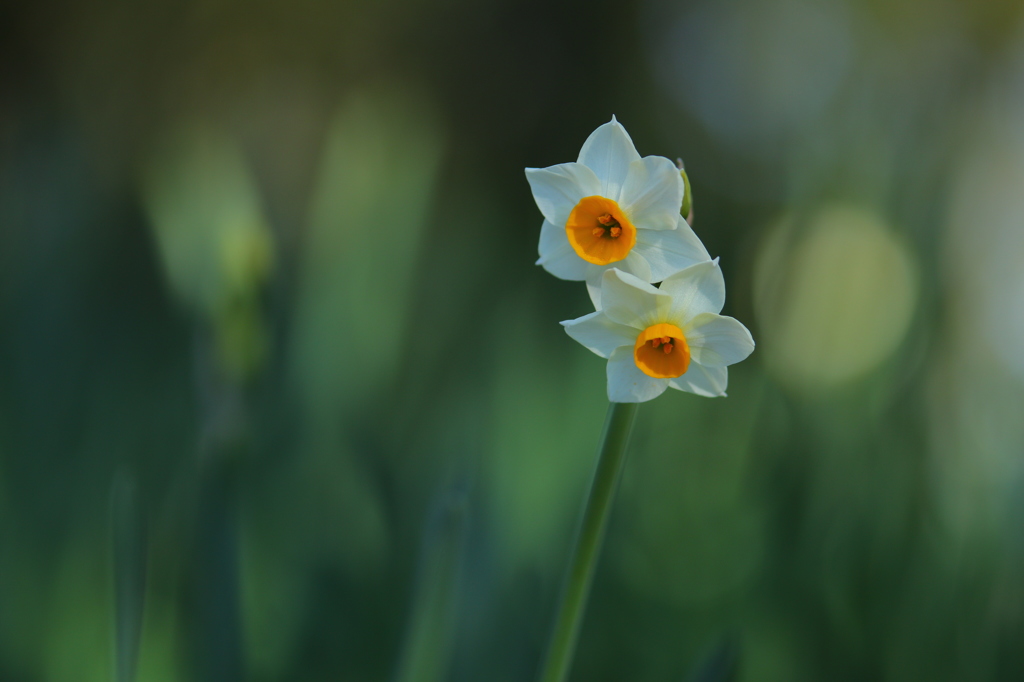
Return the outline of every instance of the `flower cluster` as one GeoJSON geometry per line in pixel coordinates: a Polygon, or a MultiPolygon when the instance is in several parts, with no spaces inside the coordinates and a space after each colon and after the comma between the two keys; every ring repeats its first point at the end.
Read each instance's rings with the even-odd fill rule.
{"type": "Polygon", "coordinates": [[[568,335],[601,357],[607,358],[608,396],[612,402],[641,402],[653,399],[670,387],[709,397],[726,395],[728,365],[744,360],[755,346],[749,331],[736,319],[720,315],[726,297],[721,270],[681,214],[686,188],[680,171],[667,157],[640,157],[624,127],[614,119],[589,135],[576,162],[525,171],[536,203],[544,217],[540,238],[538,264],[560,279],[585,281],[596,312],[562,323],[568,335]]]}

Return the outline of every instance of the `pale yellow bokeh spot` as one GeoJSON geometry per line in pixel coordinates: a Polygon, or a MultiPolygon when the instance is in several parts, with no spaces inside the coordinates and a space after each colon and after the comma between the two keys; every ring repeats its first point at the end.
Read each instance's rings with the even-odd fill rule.
{"type": "Polygon", "coordinates": [[[906,334],[918,297],[917,267],[910,252],[878,215],[863,209],[834,206],[823,208],[802,225],[792,216],[783,217],[770,231],[759,252],[754,273],[755,306],[762,331],[762,348],[772,374],[792,387],[811,390],[848,383],[876,367],[894,351],[906,334]]]}

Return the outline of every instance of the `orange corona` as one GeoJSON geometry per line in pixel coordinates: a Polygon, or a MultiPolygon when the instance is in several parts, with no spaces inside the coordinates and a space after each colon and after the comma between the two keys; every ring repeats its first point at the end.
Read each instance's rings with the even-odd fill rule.
{"type": "Polygon", "coordinates": [[[634,349],[634,356],[637,367],[647,375],[656,378],[676,378],[686,373],[690,362],[690,351],[682,331],[679,327],[669,324],[656,324],[646,328],[637,338],[634,349]]]}
{"type": "Polygon", "coordinates": [[[616,201],[598,196],[592,196],[581,199],[571,212],[566,224],[566,230],[569,243],[577,254],[586,261],[600,265],[605,265],[625,259],[636,243],[636,230],[616,201]]]}

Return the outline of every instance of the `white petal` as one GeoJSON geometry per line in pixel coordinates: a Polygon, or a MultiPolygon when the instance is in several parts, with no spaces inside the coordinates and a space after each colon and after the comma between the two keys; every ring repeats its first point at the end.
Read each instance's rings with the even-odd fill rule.
{"type": "Polygon", "coordinates": [[[669,387],[707,397],[724,397],[728,382],[728,371],[726,367],[706,367],[692,360],[686,373],[680,377],[669,380],[669,387]]]}
{"type": "Polygon", "coordinates": [[[703,313],[720,313],[725,303],[725,284],[721,269],[718,265],[718,259],[692,265],[668,277],[661,284],[658,290],[671,296],[673,300],[670,315],[677,325],[683,327],[695,317],[703,313]]]}
{"type": "Polygon", "coordinates": [[[618,201],[622,187],[626,180],[630,164],[640,158],[628,134],[622,126],[613,117],[612,121],[597,128],[584,143],[577,161],[593,170],[600,182],[600,195],[618,201]]]}
{"type": "Polygon", "coordinates": [[[622,271],[633,275],[644,282],[649,283],[657,280],[652,280],[652,268],[646,257],[637,251],[635,246],[623,261],[613,264],[622,271]]]}
{"type": "Polygon", "coordinates": [[[633,275],[614,268],[605,272],[602,279],[602,288],[601,299],[602,309],[613,321],[642,330],[651,325],[663,321],[669,313],[672,301],[671,297],[633,275]]]}
{"type": "Polygon", "coordinates": [[[638,335],[637,329],[612,322],[602,311],[597,311],[574,320],[561,322],[569,336],[599,356],[608,358],[617,347],[628,346],[632,349],[638,335]]]}
{"type": "Polygon", "coordinates": [[[684,195],[685,187],[679,171],[673,162],[664,157],[648,156],[631,163],[618,201],[637,229],[658,230],[671,230],[676,228],[684,195]]]}
{"type": "Polygon", "coordinates": [[[701,313],[682,328],[691,353],[692,360],[709,367],[721,367],[737,363],[750,355],[754,348],[754,342],[746,327],[733,318],[712,313],[701,313]]]}
{"type": "Polygon", "coordinates": [[[661,395],[667,388],[669,384],[669,379],[660,379],[651,377],[644,373],[636,366],[632,347],[618,347],[610,356],[607,367],[608,395],[610,401],[623,403],[648,401],[661,395]]]}
{"type": "Polygon", "coordinates": [[[603,275],[606,269],[606,267],[589,264],[586,280],[587,290],[596,310],[601,310],[601,288],[603,280],[603,275]]]}
{"type": "Polygon", "coordinates": [[[698,263],[711,260],[707,251],[699,239],[683,218],[679,217],[677,229],[671,230],[638,230],[634,250],[641,254],[650,264],[652,273],[650,281],[655,282],[661,281],[685,268],[698,263]]]}
{"type": "Polygon", "coordinates": [[[634,248],[626,258],[613,264],[602,266],[591,264],[588,269],[586,279],[588,291],[596,309],[601,309],[601,285],[604,272],[614,268],[633,275],[644,282],[651,282],[651,268],[644,256],[640,255],[634,248]]]}
{"type": "Polygon", "coordinates": [[[539,245],[539,253],[540,257],[536,263],[543,266],[548,272],[561,279],[575,281],[585,280],[589,263],[578,256],[569,244],[564,227],[560,228],[545,219],[542,226],[539,245]]]}
{"type": "Polygon", "coordinates": [[[546,219],[556,225],[565,225],[572,210],[583,197],[600,194],[601,186],[592,170],[585,166],[577,163],[565,163],[541,169],[529,168],[525,169],[527,179],[537,205],[546,219]]]}

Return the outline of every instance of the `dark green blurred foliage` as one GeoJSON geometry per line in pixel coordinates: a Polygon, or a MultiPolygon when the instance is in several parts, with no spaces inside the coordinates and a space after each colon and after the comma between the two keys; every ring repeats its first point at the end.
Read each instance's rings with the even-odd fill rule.
{"type": "Polygon", "coordinates": [[[585,290],[533,267],[540,222],[521,169],[573,160],[588,133],[616,114],[643,153],[683,158],[696,200],[695,228],[727,275],[727,311],[751,326],[759,349],[732,373],[729,398],[709,400],[673,392],[642,408],[574,667],[576,680],[683,680],[715,669],[734,642],[736,680],[1009,680],[1024,677],[1024,457],[1024,28],[1020,3],[958,0],[713,0],[563,3],[445,0],[142,3],[48,1],[0,4],[0,680],[86,682],[114,679],[119,570],[111,544],[111,489],[117,470],[134,472],[148,548],[138,681],[195,680],[202,663],[203,584],[217,548],[237,581],[237,664],[249,680],[412,680],[420,663],[454,680],[529,681],[539,665],[606,407],[603,362],[569,340],[556,323],[589,312],[585,290]],[[231,532],[205,521],[228,442],[233,503],[216,494],[231,532]],[[456,480],[467,484],[459,525],[426,521],[456,480]],[[436,612],[441,630],[423,631],[436,612]]]}
{"type": "Polygon", "coordinates": [[[727,636],[700,662],[689,679],[689,682],[733,682],[736,678],[738,668],[739,648],[734,638],[727,636]]]}

